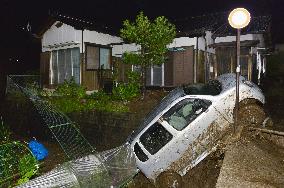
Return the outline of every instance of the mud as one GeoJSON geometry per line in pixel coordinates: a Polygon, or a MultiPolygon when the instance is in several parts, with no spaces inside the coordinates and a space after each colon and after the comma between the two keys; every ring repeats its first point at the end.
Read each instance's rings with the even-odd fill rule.
{"type": "Polygon", "coordinates": [[[218,147],[221,151],[223,146],[226,141],[225,136],[229,134],[231,130],[230,131],[229,127],[224,126],[222,130],[218,123],[214,121],[203,133],[198,136],[192,144],[190,144],[188,148],[184,153],[180,159],[172,163],[168,169],[173,171],[178,172],[186,168],[186,171],[192,168],[193,166],[192,162],[203,153],[206,151],[210,152],[216,148],[218,147]]]}
{"type": "MultiPolygon", "coordinates": [[[[181,182],[180,187],[185,188],[211,188],[215,187],[219,175],[223,160],[224,155],[220,150],[216,150],[218,151],[212,153],[206,158],[201,162],[193,168],[185,175],[181,178],[181,182]]],[[[134,179],[133,181],[129,183],[127,187],[130,188],[155,188],[155,185],[151,182],[141,173],[139,173],[134,179]]],[[[159,180],[161,181],[163,185],[169,180],[167,179],[163,179],[165,180],[159,180]]],[[[156,185],[157,188],[160,185],[156,185]]]]}
{"type": "Polygon", "coordinates": [[[244,127],[253,126],[261,126],[262,124],[262,123],[266,117],[266,115],[262,107],[256,104],[246,104],[248,105],[242,106],[239,110],[239,126],[246,126],[244,127]]]}
{"type": "Polygon", "coordinates": [[[284,154],[284,147],[278,146],[272,143],[270,140],[263,137],[250,135],[250,136],[242,139],[237,142],[230,144],[227,148],[224,161],[216,187],[284,187],[284,160],[283,162],[284,154]]]}

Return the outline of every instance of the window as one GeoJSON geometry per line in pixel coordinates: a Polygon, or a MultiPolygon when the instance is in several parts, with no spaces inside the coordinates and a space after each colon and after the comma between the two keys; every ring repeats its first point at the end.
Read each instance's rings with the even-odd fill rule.
{"type": "Polygon", "coordinates": [[[51,62],[51,84],[59,84],[64,82],[64,80],[69,80],[73,77],[76,83],[79,84],[80,82],[80,53],[79,48],[73,48],[71,49],[64,49],[52,51],[51,62]]]}
{"type": "Polygon", "coordinates": [[[137,142],[134,146],[134,151],[137,157],[140,161],[144,162],[148,160],[148,156],[146,155],[138,144],[137,142]]]}
{"type": "Polygon", "coordinates": [[[110,69],[111,67],[111,49],[110,47],[97,45],[87,43],[86,46],[86,70],[91,70],[106,69],[110,69]]]}
{"type": "Polygon", "coordinates": [[[164,114],[163,119],[167,121],[172,127],[179,131],[183,130],[184,128],[190,124],[190,123],[210,106],[211,102],[203,100],[197,99],[184,99],[177,104],[173,107],[166,113],[164,114]]]}
{"type": "Polygon", "coordinates": [[[187,86],[183,87],[184,91],[187,95],[214,95],[212,96],[218,95],[220,94],[222,90],[222,86],[220,82],[217,80],[209,80],[206,84],[200,83],[194,84],[187,86]]]}
{"type": "Polygon", "coordinates": [[[150,154],[152,154],[152,155],[156,153],[171,140],[173,136],[161,125],[157,122],[151,126],[140,138],[140,141],[150,154]]]}

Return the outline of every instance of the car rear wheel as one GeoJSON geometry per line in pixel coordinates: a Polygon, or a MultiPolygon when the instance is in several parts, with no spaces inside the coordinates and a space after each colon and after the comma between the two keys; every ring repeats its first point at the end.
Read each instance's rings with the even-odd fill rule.
{"type": "Polygon", "coordinates": [[[239,119],[239,126],[248,127],[252,127],[250,126],[256,127],[261,126],[265,118],[265,113],[262,107],[256,104],[247,104],[243,106],[239,109],[238,115],[239,119]]]}
{"type": "Polygon", "coordinates": [[[171,171],[164,171],[157,177],[156,182],[156,187],[161,188],[182,188],[182,178],[178,173],[171,171]]]}

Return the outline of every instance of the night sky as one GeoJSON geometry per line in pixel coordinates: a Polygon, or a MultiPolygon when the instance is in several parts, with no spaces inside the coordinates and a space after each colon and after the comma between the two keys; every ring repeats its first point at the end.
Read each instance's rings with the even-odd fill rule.
{"type": "Polygon", "coordinates": [[[34,36],[47,20],[49,11],[56,11],[63,14],[93,22],[105,24],[116,31],[121,27],[122,21],[126,19],[134,19],[138,12],[143,11],[148,17],[153,18],[161,15],[165,16],[171,21],[182,20],[194,16],[219,12],[226,12],[236,7],[245,7],[251,12],[252,16],[263,15],[271,15],[273,24],[272,27],[272,35],[274,42],[284,42],[283,32],[284,26],[284,0],[193,0],[174,0],[170,1],[164,0],[99,0],[81,0],[77,1],[57,0],[42,1],[28,0],[1,0],[1,59],[0,63],[7,62],[11,64],[19,70],[26,70],[39,68],[40,40],[34,36]],[[31,29],[26,29],[29,22],[31,29]]]}

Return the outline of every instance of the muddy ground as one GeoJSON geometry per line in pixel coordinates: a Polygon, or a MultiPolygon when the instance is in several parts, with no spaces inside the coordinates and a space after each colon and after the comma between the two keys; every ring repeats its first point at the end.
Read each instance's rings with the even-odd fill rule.
{"type": "Polygon", "coordinates": [[[263,134],[259,134],[255,135],[251,134],[249,137],[243,138],[236,142],[229,144],[226,149],[225,156],[220,173],[217,182],[216,187],[220,188],[227,187],[284,187],[284,145],[275,144],[274,140],[269,136],[263,134]]]}

